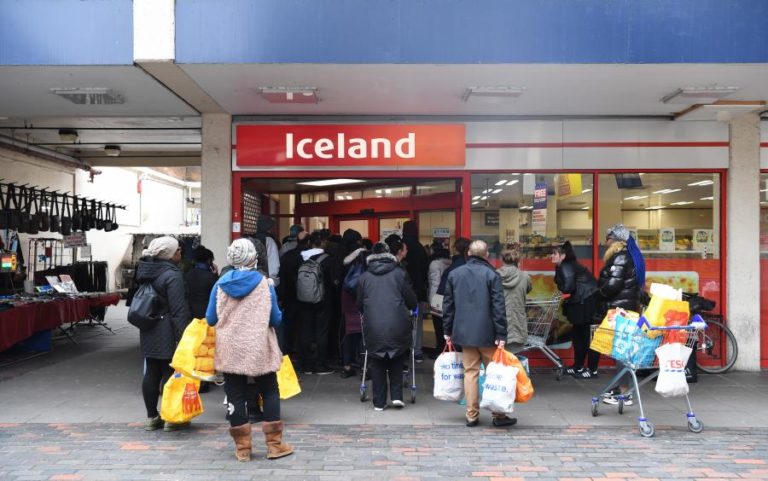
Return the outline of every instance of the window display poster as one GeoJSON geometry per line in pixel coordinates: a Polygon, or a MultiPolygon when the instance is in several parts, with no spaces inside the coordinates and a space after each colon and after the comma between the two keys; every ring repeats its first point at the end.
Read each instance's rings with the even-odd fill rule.
{"type": "Polygon", "coordinates": [[[711,253],[713,249],[713,233],[712,229],[693,229],[692,233],[693,237],[693,241],[692,242],[694,250],[709,253],[711,253]]]}
{"type": "Polygon", "coordinates": [[[560,174],[555,176],[555,181],[557,198],[560,199],[582,194],[582,183],[581,174],[560,174]]]}
{"type": "Polygon", "coordinates": [[[436,227],[432,229],[433,234],[433,238],[450,238],[450,229],[447,227],[436,227]]]}
{"type": "Polygon", "coordinates": [[[664,251],[675,251],[675,228],[660,228],[659,231],[659,250],[664,251]]]}
{"type": "Polygon", "coordinates": [[[499,213],[497,212],[486,212],[484,218],[484,222],[485,226],[490,226],[494,227],[499,226],[499,213]]]}
{"type": "Polygon", "coordinates": [[[532,229],[534,233],[544,235],[546,234],[547,218],[547,182],[542,183],[536,183],[534,192],[532,218],[532,229]]]}

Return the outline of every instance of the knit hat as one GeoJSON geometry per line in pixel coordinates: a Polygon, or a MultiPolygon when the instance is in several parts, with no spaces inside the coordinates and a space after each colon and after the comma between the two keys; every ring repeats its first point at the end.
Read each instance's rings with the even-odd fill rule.
{"type": "Polygon", "coordinates": [[[630,232],[621,222],[610,227],[606,232],[606,238],[611,238],[615,240],[626,242],[630,236],[630,232]]]}
{"type": "Polygon", "coordinates": [[[149,246],[143,251],[143,255],[164,260],[170,260],[179,248],[179,243],[175,238],[168,236],[164,236],[156,238],[150,242],[149,246]]]}
{"type": "Polygon", "coordinates": [[[243,238],[234,240],[227,250],[227,259],[230,264],[237,269],[244,269],[253,268],[256,266],[257,258],[257,253],[254,245],[250,240],[243,238]]]}

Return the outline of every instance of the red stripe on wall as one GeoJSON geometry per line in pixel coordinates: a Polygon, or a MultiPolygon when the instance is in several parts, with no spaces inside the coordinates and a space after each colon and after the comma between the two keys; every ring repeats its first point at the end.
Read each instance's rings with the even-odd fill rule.
{"type": "Polygon", "coordinates": [[[485,148],[622,148],[631,147],[656,148],[679,147],[729,147],[729,142],[710,141],[712,142],[562,142],[540,143],[513,142],[509,143],[468,143],[465,147],[478,149],[485,148]]]}

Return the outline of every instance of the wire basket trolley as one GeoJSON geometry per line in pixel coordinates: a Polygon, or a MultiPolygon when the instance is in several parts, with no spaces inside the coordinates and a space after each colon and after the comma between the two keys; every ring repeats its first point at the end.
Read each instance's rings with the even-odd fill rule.
{"type": "Polygon", "coordinates": [[[546,344],[552,327],[556,320],[562,299],[561,293],[557,292],[550,297],[538,298],[530,298],[526,300],[527,332],[527,337],[525,347],[518,352],[523,352],[535,349],[541,351],[555,366],[556,375],[557,381],[561,379],[564,373],[565,368],[560,357],[546,344]]]}

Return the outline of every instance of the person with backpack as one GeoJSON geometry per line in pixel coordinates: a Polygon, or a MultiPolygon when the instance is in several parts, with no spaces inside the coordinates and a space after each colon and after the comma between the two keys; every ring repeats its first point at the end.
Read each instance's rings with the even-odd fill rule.
{"type": "Polygon", "coordinates": [[[284,426],[280,416],[279,390],[276,373],[280,368],[283,356],[279,348],[274,328],[282,322],[282,314],[278,306],[275,288],[268,279],[256,270],[257,258],[255,247],[248,239],[236,239],[227,250],[227,260],[234,267],[217,281],[210,295],[206,316],[208,324],[216,327],[216,349],[214,362],[216,371],[224,374],[230,426],[229,432],[235,443],[235,454],[238,461],[250,461],[252,452],[252,431],[247,408],[248,399],[254,390],[263,398],[263,431],[267,448],[266,459],[274,459],[293,454],[293,448],[282,441],[284,426]],[[253,387],[248,385],[248,377],[254,377],[253,387]]]}
{"type": "Polygon", "coordinates": [[[143,318],[145,322],[140,330],[140,343],[142,354],[145,360],[145,371],[142,383],[142,392],[148,418],[144,424],[145,430],[152,431],[163,427],[163,431],[174,431],[183,425],[164,423],[160,417],[157,406],[162,387],[173,373],[170,363],[177,344],[191,319],[188,302],[185,297],[185,285],[181,271],[177,265],[181,259],[181,249],[177,240],[172,237],[165,236],[154,239],[143,253],[144,257],[139,261],[136,270],[136,279],[139,285],[131,304],[128,315],[129,322],[135,323],[135,318],[143,318]]]}
{"type": "Polygon", "coordinates": [[[417,307],[417,298],[406,272],[399,264],[397,257],[391,254],[389,246],[385,243],[376,243],[371,254],[367,259],[368,269],[358,278],[356,300],[357,308],[363,316],[362,328],[372,376],[373,404],[375,411],[383,411],[387,405],[387,376],[389,380],[389,393],[393,407],[404,408],[403,395],[403,372],[402,368],[412,344],[412,329],[411,310],[417,307]]]}
{"type": "Polygon", "coordinates": [[[591,326],[594,317],[598,287],[594,276],[578,260],[570,242],[566,241],[563,245],[554,247],[551,257],[552,263],[556,265],[555,274],[555,282],[558,288],[563,294],[563,313],[573,326],[573,336],[572,340],[574,355],[574,364],[566,369],[566,373],[580,379],[596,378],[600,354],[590,349],[591,335],[591,326]],[[587,357],[587,368],[582,366],[587,357]]]}
{"type": "Polygon", "coordinates": [[[333,281],[335,277],[334,271],[333,260],[322,248],[323,241],[321,232],[315,231],[309,237],[310,248],[301,253],[301,263],[297,271],[296,294],[298,303],[299,337],[300,354],[302,367],[304,374],[311,374],[326,375],[334,372],[327,364],[330,318],[332,306],[333,281]]]}

